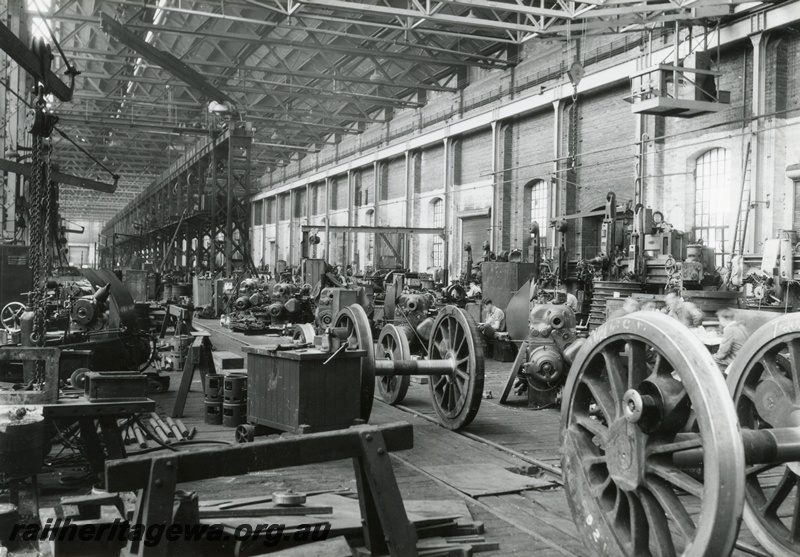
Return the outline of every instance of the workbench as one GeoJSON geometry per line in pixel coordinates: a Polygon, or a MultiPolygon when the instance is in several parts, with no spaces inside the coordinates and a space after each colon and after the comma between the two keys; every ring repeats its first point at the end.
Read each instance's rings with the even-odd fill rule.
{"type": "Polygon", "coordinates": [[[102,445],[105,445],[109,460],[127,458],[121,432],[117,424],[118,420],[139,413],[155,412],[155,401],[148,399],[131,401],[123,399],[112,402],[89,402],[82,396],[73,399],[61,397],[57,403],[42,405],[42,414],[45,420],[77,420],[80,432],[92,472],[102,478],[105,470],[105,459],[102,445]],[[99,423],[102,441],[95,425],[95,419],[99,423]]]}

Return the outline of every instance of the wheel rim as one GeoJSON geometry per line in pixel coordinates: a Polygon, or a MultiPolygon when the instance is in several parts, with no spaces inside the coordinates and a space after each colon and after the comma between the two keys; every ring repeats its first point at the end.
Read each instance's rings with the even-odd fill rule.
{"type": "Polygon", "coordinates": [[[571,513],[587,544],[600,554],[638,556],[706,555],[709,551],[724,556],[732,552],[740,524],[745,484],[740,472],[744,464],[744,453],[732,406],[724,393],[724,380],[706,348],[673,318],[645,311],[623,319],[614,319],[596,330],[573,362],[565,391],[561,425],[562,465],[571,513]],[[673,403],[664,421],[648,433],[625,417],[630,394],[644,391],[647,385],[660,385],[673,403]],[[703,448],[703,467],[691,474],[672,465],[672,455],[678,447],[676,433],[697,431],[701,436],[690,445],[703,448]],[[696,521],[688,509],[700,508],[696,521]]]}
{"type": "Polygon", "coordinates": [[[348,332],[347,340],[350,347],[366,351],[366,355],[361,358],[361,374],[360,417],[368,423],[372,408],[375,386],[374,350],[368,318],[363,308],[358,305],[351,305],[339,311],[334,321],[334,328],[346,328],[348,332]]]}
{"type": "Polygon", "coordinates": [[[4,306],[0,314],[0,321],[5,329],[13,329],[15,318],[19,312],[25,308],[24,304],[17,302],[10,302],[4,306]]]}
{"type": "MultiPolygon", "coordinates": [[[[728,382],[741,429],[751,430],[800,426],[800,315],[790,314],[770,321],[757,330],[742,347],[731,366],[728,382]]],[[[800,555],[800,463],[750,465],[746,467],[744,520],[754,536],[768,551],[777,556],[800,555]]]]}
{"type": "Polygon", "coordinates": [[[293,339],[301,342],[302,343],[311,343],[314,341],[315,331],[313,326],[309,322],[304,324],[296,324],[293,334],[293,339]]]}
{"type": "MultiPolygon", "coordinates": [[[[388,323],[381,331],[379,337],[376,358],[397,361],[410,359],[410,350],[408,340],[404,332],[397,326],[388,323]]],[[[407,392],[410,382],[410,376],[383,375],[378,378],[377,385],[378,391],[383,401],[392,405],[401,403],[407,392]]]]}
{"type": "Polygon", "coordinates": [[[432,360],[451,360],[455,372],[445,375],[435,375],[430,377],[430,390],[433,404],[444,426],[456,430],[465,427],[473,420],[480,406],[483,392],[484,376],[484,358],[482,344],[478,338],[477,326],[471,316],[459,308],[447,306],[440,311],[434,324],[429,345],[428,358],[432,360]]]}

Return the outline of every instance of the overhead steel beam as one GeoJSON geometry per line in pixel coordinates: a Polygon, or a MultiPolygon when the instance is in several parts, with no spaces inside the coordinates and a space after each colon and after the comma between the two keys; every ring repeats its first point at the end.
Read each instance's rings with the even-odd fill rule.
{"type": "Polygon", "coordinates": [[[330,52],[368,58],[403,60],[409,62],[418,62],[435,65],[460,66],[507,67],[508,63],[503,60],[488,62],[473,61],[450,57],[423,56],[399,51],[381,50],[334,45],[327,43],[320,43],[316,44],[310,41],[296,41],[250,35],[238,33],[217,33],[146,24],[129,24],[127,28],[139,30],[153,31],[155,33],[166,33],[184,35],[194,35],[206,37],[212,39],[247,42],[254,42],[265,45],[302,50],[311,50],[317,52],[330,52]]]}
{"type": "MultiPolygon", "coordinates": [[[[306,25],[298,25],[294,23],[291,27],[309,34],[319,34],[366,42],[373,42],[419,49],[431,52],[437,52],[467,56],[478,60],[493,61],[492,59],[480,54],[452,50],[447,48],[388,39],[381,37],[369,35],[362,35],[321,27],[314,27],[306,25]]],[[[243,23],[275,28],[279,27],[284,22],[259,19],[226,13],[211,12],[180,7],[160,6],[157,9],[167,12],[179,13],[192,16],[223,20],[238,23],[243,23]]],[[[119,1],[116,3],[126,5],[141,6],[140,1],[119,1]]],[[[349,25],[357,25],[361,22],[351,21],[349,25]]]]}
{"type": "Polygon", "coordinates": [[[65,85],[49,68],[42,68],[42,64],[38,56],[26,45],[6,26],[0,22],[0,48],[11,58],[18,63],[21,68],[40,82],[44,84],[45,88],[61,101],[68,102],[72,100],[73,87],[65,85]]]}
{"type": "MultiPolygon", "coordinates": [[[[110,184],[66,174],[56,171],[51,171],[50,176],[51,181],[61,184],[66,184],[82,188],[108,193],[114,193],[117,187],[117,183],[110,184]]],[[[31,164],[21,163],[4,159],[0,159],[0,170],[20,175],[27,176],[31,176],[31,164]]]]}
{"type": "MultiPolygon", "coordinates": [[[[503,31],[518,31],[528,33],[535,33],[540,31],[541,27],[535,19],[531,25],[497,20],[484,19],[479,17],[471,17],[429,12],[424,10],[399,8],[381,5],[367,4],[341,0],[294,0],[302,4],[330,9],[341,9],[361,13],[376,14],[404,18],[415,18],[433,22],[454,24],[472,27],[483,27],[503,31]]],[[[565,18],[564,12],[553,10],[546,10],[548,14],[542,13],[543,16],[565,18]]]]}
{"type": "Polygon", "coordinates": [[[213,101],[222,102],[227,101],[235,105],[236,103],[233,99],[206,80],[201,74],[171,54],[155,48],[109,16],[104,13],[101,16],[101,26],[104,31],[124,44],[152,63],[156,64],[175,77],[183,81],[213,101]]]}

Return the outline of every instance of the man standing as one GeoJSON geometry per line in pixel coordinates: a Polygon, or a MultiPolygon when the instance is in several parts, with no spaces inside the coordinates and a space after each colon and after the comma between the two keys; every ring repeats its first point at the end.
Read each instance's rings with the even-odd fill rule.
{"type": "Polygon", "coordinates": [[[479,328],[487,340],[491,340],[495,338],[495,333],[505,331],[505,314],[500,308],[495,306],[490,298],[489,299],[484,300],[484,322],[479,324],[479,328]]]}
{"type": "Polygon", "coordinates": [[[722,333],[722,341],[717,352],[712,356],[724,374],[727,373],[727,368],[732,362],[741,347],[747,339],[748,335],[746,328],[740,323],[736,321],[734,312],[730,309],[722,309],[717,312],[722,333]]]}

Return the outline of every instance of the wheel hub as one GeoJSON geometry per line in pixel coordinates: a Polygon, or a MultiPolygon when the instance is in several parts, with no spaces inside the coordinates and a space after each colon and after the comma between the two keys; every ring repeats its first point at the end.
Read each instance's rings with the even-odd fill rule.
{"type": "Polygon", "coordinates": [[[606,450],[606,454],[609,473],[619,488],[628,491],[634,491],[643,484],[644,476],[643,464],[645,460],[645,436],[637,426],[626,419],[619,419],[611,425],[606,450]]]}

